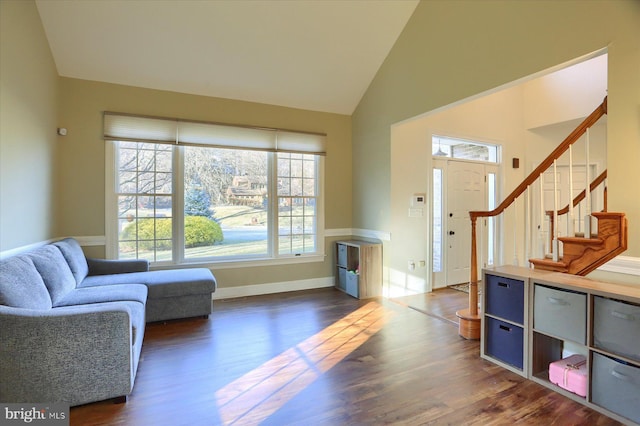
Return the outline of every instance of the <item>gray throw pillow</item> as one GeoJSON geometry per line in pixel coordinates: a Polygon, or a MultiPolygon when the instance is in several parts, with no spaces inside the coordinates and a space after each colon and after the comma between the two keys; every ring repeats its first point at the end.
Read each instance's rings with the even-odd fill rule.
{"type": "Polygon", "coordinates": [[[80,284],[88,274],[88,265],[83,250],[77,241],[72,238],[65,238],[65,239],[52,243],[59,248],[68,264],[76,280],[76,284],[80,284]]]}
{"type": "Polygon", "coordinates": [[[0,260],[0,304],[11,307],[41,310],[51,309],[52,305],[51,298],[42,278],[38,272],[32,260],[26,256],[22,255],[0,260]]]}
{"type": "Polygon", "coordinates": [[[60,250],[51,244],[37,249],[28,255],[32,260],[37,270],[40,274],[49,292],[53,306],[56,306],[59,301],[68,293],[76,288],[76,282],[70,268],[60,250]]]}

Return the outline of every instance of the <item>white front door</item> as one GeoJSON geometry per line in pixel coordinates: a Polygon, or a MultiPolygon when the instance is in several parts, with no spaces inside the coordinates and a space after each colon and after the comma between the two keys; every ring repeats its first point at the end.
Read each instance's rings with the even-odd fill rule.
{"type": "MultiPolygon", "coordinates": [[[[447,173],[447,205],[445,211],[445,219],[447,223],[444,239],[447,253],[446,257],[447,285],[469,282],[470,272],[471,230],[471,224],[468,211],[486,210],[485,164],[455,161],[449,161],[447,173]]],[[[481,231],[477,228],[477,235],[480,239],[481,231]]],[[[479,254],[479,260],[483,256],[479,254]]]]}

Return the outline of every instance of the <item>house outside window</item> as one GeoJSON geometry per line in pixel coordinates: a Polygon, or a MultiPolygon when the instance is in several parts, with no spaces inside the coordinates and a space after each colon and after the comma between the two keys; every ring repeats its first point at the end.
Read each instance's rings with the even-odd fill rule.
{"type": "MultiPolygon", "coordinates": [[[[138,258],[161,264],[204,262],[270,261],[323,255],[322,152],[317,152],[318,140],[325,140],[321,135],[297,134],[293,132],[282,132],[281,145],[278,150],[278,131],[265,130],[264,141],[273,135],[276,145],[256,148],[252,133],[240,128],[239,136],[230,145],[202,143],[203,125],[207,138],[216,138],[216,129],[228,132],[219,139],[227,139],[235,128],[216,124],[195,123],[200,137],[196,144],[183,139],[174,141],[166,122],[181,125],[179,121],[105,113],[105,138],[108,144],[107,186],[114,189],[107,192],[107,250],[110,258],[129,259],[138,258]],[[306,140],[312,141],[310,152],[304,152],[306,140]],[[246,143],[241,140],[243,135],[248,137],[246,143]]],[[[189,128],[189,121],[182,129],[189,128]]]]}

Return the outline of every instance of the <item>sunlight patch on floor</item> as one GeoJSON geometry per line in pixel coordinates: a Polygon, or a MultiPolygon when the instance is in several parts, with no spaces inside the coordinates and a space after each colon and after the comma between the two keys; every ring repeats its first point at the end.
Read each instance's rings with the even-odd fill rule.
{"type": "Polygon", "coordinates": [[[322,374],[328,371],[360,346],[381,329],[394,312],[372,301],[297,345],[291,348],[219,390],[215,394],[219,409],[220,417],[225,425],[236,424],[248,425],[258,424],[267,418],[312,383],[322,374]]]}

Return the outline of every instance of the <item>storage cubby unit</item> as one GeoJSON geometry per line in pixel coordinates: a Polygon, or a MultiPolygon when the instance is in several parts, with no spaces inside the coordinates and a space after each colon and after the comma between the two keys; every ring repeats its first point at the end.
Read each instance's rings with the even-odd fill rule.
{"type": "Polygon", "coordinates": [[[382,293],[382,245],[379,243],[355,240],[339,241],[336,244],[336,288],[356,298],[367,298],[380,296],[382,293]]]}
{"type": "Polygon", "coordinates": [[[481,357],[508,369],[625,424],[640,425],[640,286],[609,283],[572,275],[511,266],[504,266],[483,270],[484,285],[481,338],[481,357]],[[587,382],[586,388],[566,390],[549,379],[549,365],[557,361],[567,370],[568,357],[575,354],[582,355],[571,357],[587,363],[581,369],[581,383],[587,382]],[[518,327],[522,329],[522,343],[517,335],[518,327]],[[509,330],[516,337],[506,337],[509,330]],[[522,297],[518,292],[522,287],[522,297]],[[522,319],[518,316],[522,312],[522,319]]]}
{"type": "Polygon", "coordinates": [[[509,273],[509,269],[506,267],[501,269],[500,273],[490,273],[485,271],[483,278],[484,287],[482,308],[481,356],[526,377],[525,362],[525,353],[527,348],[525,331],[525,298],[528,280],[519,275],[509,273]]]}

